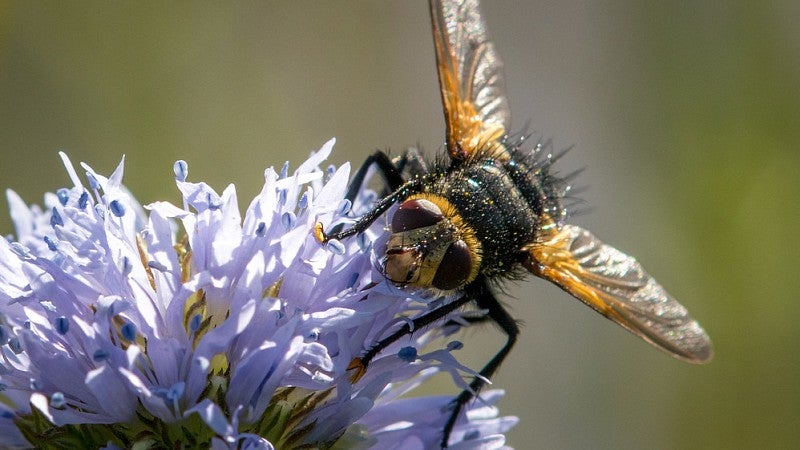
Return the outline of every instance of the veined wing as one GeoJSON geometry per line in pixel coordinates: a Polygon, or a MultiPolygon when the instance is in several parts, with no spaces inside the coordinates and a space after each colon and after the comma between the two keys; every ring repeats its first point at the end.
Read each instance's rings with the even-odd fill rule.
{"type": "Polygon", "coordinates": [[[530,259],[524,264],[533,273],[554,283],[592,308],[651,344],[669,353],[673,356],[691,363],[706,363],[712,358],[713,352],[710,338],[695,320],[689,316],[688,311],[670,295],[642,267],[634,258],[602,242],[589,232],[576,226],[566,225],[559,230],[553,230],[543,242],[533,244],[528,250],[530,259]]]}
{"type": "Polygon", "coordinates": [[[430,0],[432,22],[437,65],[447,133],[447,148],[451,158],[455,160],[465,160],[479,150],[489,151],[498,146],[510,123],[510,113],[506,96],[502,62],[492,42],[488,40],[485,24],[481,16],[478,0],[430,0]]]}

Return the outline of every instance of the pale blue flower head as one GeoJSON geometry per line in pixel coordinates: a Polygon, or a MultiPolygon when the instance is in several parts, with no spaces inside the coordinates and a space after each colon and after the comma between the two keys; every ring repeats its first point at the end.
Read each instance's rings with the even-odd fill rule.
{"type": "MultiPolygon", "coordinates": [[[[352,204],[344,199],[350,167],[319,169],[333,148],[332,140],[290,174],[287,166],[279,173],[267,168],[264,186],[241,216],[233,184],[218,193],[206,184],[189,182],[188,165],[181,160],[172,167],[182,203],[157,202],[141,207],[122,183],[123,163],[107,178],[82,163],[82,177],[62,153],[72,186],[44,196],[44,207],[27,206],[12,190],[7,193],[16,236],[0,240],[0,448],[254,448],[420,448],[438,445],[453,397],[414,397],[407,394],[439,371],[449,373],[460,389],[474,372],[458,363],[452,352],[461,345],[446,340],[453,327],[432,326],[399,340],[378,355],[360,380],[353,383],[347,365],[389,331],[444,300],[397,288],[384,279],[378,264],[387,237],[381,220],[360,236],[324,246],[313,237],[314,224],[345,222],[365,211],[374,195],[366,194],[352,204]]],[[[503,448],[504,434],[517,419],[499,416],[494,404],[503,393],[488,389],[457,422],[450,441],[453,448],[503,448]]]]}

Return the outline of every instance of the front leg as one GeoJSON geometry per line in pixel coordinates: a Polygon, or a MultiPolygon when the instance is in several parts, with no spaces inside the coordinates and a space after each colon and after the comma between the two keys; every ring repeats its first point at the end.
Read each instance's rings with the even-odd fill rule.
{"type": "Polygon", "coordinates": [[[345,198],[352,203],[362,189],[367,173],[373,164],[377,166],[378,171],[384,180],[388,192],[376,205],[349,228],[342,230],[342,225],[338,225],[332,229],[330,233],[325,233],[321,223],[316,224],[314,234],[319,242],[326,243],[333,238],[339,240],[364,231],[379,217],[395,203],[404,199],[414,193],[420,192],[426,179],[426,175],[423,171],[427,169],[418,152],[413,148],[406,151],[402,156],[392,160],[383,151],[377,151],[368,157],[364,163],[358,170],[351,181],[345,198]],[[406,170],[414,175],[408,182],[402,178],[402,172],[406,170]]]}
{"type": "Polygon", "coordinates": [[[322,243],[326,243],[333,239],[340,240],[364,231],[394,204],[421,190],[425,179],[418,177],[407,182],[390,194],[379,201],[375,207],[362,216],[353,224],[348,228],[341,230],[335,228],[332,232],[328,234],[324,232],[323,225],[318,222],[315,227],[314,234],[318,241],[322,243]]]}

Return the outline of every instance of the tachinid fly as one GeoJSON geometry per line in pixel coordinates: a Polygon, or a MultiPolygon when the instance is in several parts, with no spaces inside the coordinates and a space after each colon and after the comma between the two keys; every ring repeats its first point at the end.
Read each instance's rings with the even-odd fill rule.
{"type": "Polygon", "coordinates": [[[347,195],[352,202],[361,188],[369,169],[375,165],[387,184],[387,195],[350,227],[326,234],[318,223],[315,236],[322,242],[346,238],[363,231],[395,204],[399,205],[390,220],[390,235],[383,261],[384,276],[397,285],[429,289],[441,295],[454,294],[452,301],[418,316],[381,340],[350,363],[353,381],[358,381],[376,355],[398,339],[436,321],[471,301],[487,314],[479,320],[493,321],[509,336],[506,343],[465,390],[454,400],[452,413],[444,427],[441,444],[445,448],[451,431],[464,404],[471,400],[502,363],[516,341],[519,330],[517,324],[496,299],[492,287],[493,280],[519,276],[526,271],[550,281],[606,317],[672,356],[693,363],[705,363],[713,357],[710,339],[702,328],[633,258],[603,243],[588,231],[567,223],[566,210],[562,204],[567,182],[550,172],[554,158],[541,157],[540,148],[524,149],[507,138],[510,115],[504,85],[501,60],[487,34],[477,0],[430,0],[434,43],[446,128],[446,161],[430,168],[414,150],[392,160],[383,151],[371,155],[355,175],[347,195]]]}

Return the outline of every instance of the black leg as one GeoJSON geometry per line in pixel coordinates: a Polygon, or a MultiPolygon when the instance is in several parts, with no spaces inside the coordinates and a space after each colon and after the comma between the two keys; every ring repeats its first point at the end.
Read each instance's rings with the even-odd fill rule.
{"type": "Polygon", "coordinates": [[[383,151],[377,151],[368,157],[355,174],[350,183],[345,197],[352,203],[362,189],[366,176],[373,164],[377,166],[378,171],[384,180],[386,187],[380,195],[385,198],[369,213],[371,219],[365,222],[364,226],[356,229],[354,233],[342,233],[343,223],[332,228],[329,234],[318,235],[323,243],[332,238],[339,239],[363,231],[398,198],[391,195],[405,184],[402,174],[407,165],[416,170],[421,165],[424,170],[425,167],[418,152],[414,149],[409,149],[402,156],[391,160],[383,151]],[[370,213],[376,210],[380,210],[376,215],[370,213]],[[390,198],[389,202],[385,201],[390,198]]]}
{"type": "Polygon", "coordinates": [[[355,174],[348,188],[346,198],[353,202],[362,187],[367,174],[372,165],[376,165],[380,174],[384,180],[386,187],[381,196],[385,196],[396,190],[408,180],[414,177],[424,175],[428,170],[427,166],[417,148],[409,148],[400,156],[390,159],[387,154],[381,151],[377,151],[368,157],[355,174]]]}
{"type": "Polygon", "coordinates": [[[394,159],[393,162],[405,179],[408,179],[428,173],[428,168],[420,152],[416,148],[412,147],[406,150],[403,155],[394,159]]]}
{"type": "MultiPolygon", "coordinates": [[[[516,341],[519,331],[517,323],[495,298],[484,277],[481,276],[467,287],[465,296],[475,300],[479,308],[487,310],[486,318],[495,322],[508,336],[507,342],[500,350],[483,368],[479,373],[483,378],[490,379],[494,373],[509,353],[516,341]]],[[[477,395],[485,383],[482,378],[476,377],[470,384],[470,389],[462,391],[453,401],[454,405],[450,416],[445,426],[441,444],[443,448],[447,447],[449,438],[456,421],[464,405],[477,395]]]]}
{"type": "Polygon", "coordinates": [[[352,202],[354,201],[358,193],[362,189],[365,177],[373,164],[377,166],[379,171],[385,182],[389,192],[393,191],[399,188],[404,182],[401,173],[403,168],[398,168],[392,160],[382,151],[377,151],[368,157],[355,174],[348,188],[346,198],[352,202]]]}
{"type": "Polygon", "coordinates": [[[357,366],[362,372],[354,374],[357,380],[366,368],[370,361],[385,348],[404,336],[408,335],[415,331],[423,328],[438,320],[472,300],[469,296],[464,295],[460,297],[412,320],[411,324],[407,323],[390,335],[382,339],[368,350],[364,355],[357,359],[357,366]]]}
{"type": "Polygon", "coordinates": [[[349,186],[346,198],[353,202],[358,193],[361,189],[369,169],[373,164],[377,165],[379,172],[391,191],[385,192],[383,198],[368,212],[349,228],[343,230],[340,224],[333,228],[329,234],[324,232],[321,224],[317,224],[315,234],[318,240],[323,243],[333,239],[339,240],[362,232],[395,203],[407,197],[412,194],[420,191],[425,180],[424,174],[415,175],[410,181],[404,181],[401,172],[408,165],[410,170],[425,169],[424,164],[416,150],[410,150],[393,162],[383,151],[378,151],[369,156],[353,177],[349,186]]]}
{"type": "Polygon", "coordinates": [[[414,178],[401,186],[396,190],[387,196],[381,199],[372,209],[362,216],[353,224],[348,228],[343,230],[333,229],[331,233],[324,233],[321,223],[317,223],[315,230],[315,236],[320,242],[325,243],[332,239],[340,240],[361,232],[368,228],[374,221],[389,209],[392,205],[414,193],[419,192],[424,182],[423,178],[414,178]]]}
{"type": "Polygon", "coordinates": [[[462,316],[457,319],[452,319],[447,321],[443,326],[446,327],[457,327],[462,328],[475,325],[484,323],[493,320],[486,314],[479,314],[478,315],[479,311],[471,311],[476,314],[462,314],[462,316]]]}

